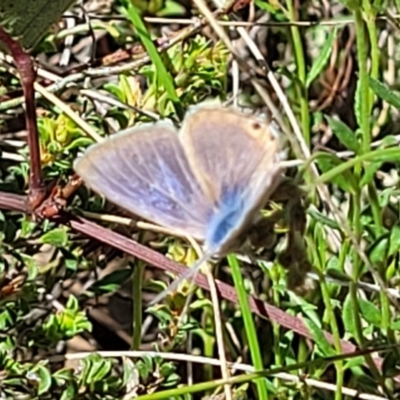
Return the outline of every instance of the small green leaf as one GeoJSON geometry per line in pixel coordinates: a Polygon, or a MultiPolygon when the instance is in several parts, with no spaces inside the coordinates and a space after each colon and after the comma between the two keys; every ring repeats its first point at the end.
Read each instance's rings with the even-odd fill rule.
{"type": "Polygon", "coordinates": [[[345,272],[340,270],[336,268],[328,267],[325,271],[325,273],[326,275],[338,280],[345,282],[350,282],[351,280],[351,279],[345,272]]]}
{"type": "Polygon", "coordinates": [[[279,9],[279,8],[271,4],[270,3],[269,1],[255,0],[255,5],[262,10],[271,13],[273,16],[279,9]]]}
{"type": "Polygon", "coordinates": [[[167,362],[166,362],[162,364],[159,369],[160,373],[161,376],[166,377],[170,376],[176,369],[175,365],[171,363],[167,362]]]}
{"type": "Polygon", "coordinates": [[[128,268],[114,271],[98,280],[91,285],[87,290],[88,292],[92,292],[97,295],[113,292],[122,286],[132,275],[132,269],[128,268]]]}
{"type": "MultiPolygon", "coordinates": [[[[163,382],[162,386],[168,388],[172,388],[177,387],[177,385],[181,380],[181,376],[175,373],[171,373],[163,378],[166,380],[163,382]]],[[[247,397],[245,396],[241,398],[245,399],[247,397]]],[[[237,392],[235,392],[235,395],[237,396],[237,392]]],[[[272,389],[268,389],[271,391],[272,393],[272,389]]],[[[239,399],[241,397],[239,397],[235,397],[239,399]]]]}
{"type": "Polygon", "coordinates": [[[81,373],[80,377],[80,381],[82,385],[86,385],[90,383],[89,380],[89,375],[91,368],[91,367],[94,362],[92,359],[92,358],[97,356],[97,354],[92,354],[94,355],[89,355],[89,356],[85,358],[81,361],[84,367],[81,373]]]}
{"type": "Polygon", "coordinates": [[[390,242],[388,256],[391,256],[396,254],[400,249],[400,226],[398,225],[394,225],[391,230],[390,235],[390,242]]]}
{"type": "Polygon", "coordinates": [[[380,237],[374,242],[369,251],[369,257],[372,264],[384,263],[387,258],[387,254],[389,245],[389,238],[387,234],[385,234],[380,237]]]}
{"type": "Polygon", "coordinates": [[[321,213],[320,211],[314,208],[311,208],[307,210],[307,214],[311,216],[314,220],[319,222],[322,224],[334,229],[340,229],[339,224],[334,220],[321,213]]]}
{"type": "Polygon", "coordinates": [[[75,148],[83,147],[87,147],[89,145],[94,143],[93,139],[85,137],[81,137],[72,141],[69,145],[65,147],[65,150],[71,150],[75,148]]]}
{"type": "Polygon", "coordinates": [[[344,366],[344,369],[353,369],[356,367],[361,367],[365,362],[365,361],[364,357],[360,356],[360,357],[349,358],[348,362],[347,360],[344,366]]]}
{"type": "Polygon", "coordinates": [[[102,361],[97,364],[98,367],[94,376],[93,377],[96,381],[100,381],[106,377],[110,372],[112,367],[112,363],[110,360],[106,360],[104,361],[106,362],[102,361]]]}
{"type": "MultiPolygon", "coordinates": [[[[357,182],[354,177],[354,176],[349,170],[345,170],[340,173],[331,176],[331,181],[339,186],[344,192],[354,193],[355,188],[358,186],[357,182]]],[[[323,173],[332,171],[337,166],[343,164],[343,161],[336,157],[335,155],[331,154],[324,153],[319,156],[316,161],[323,173]]]]}
{"type": "Polygon", "coordinates": [[[335,135],[344,146],[348,149],[357,153],[360,147],[360,145],[357,139],[356,135],[346,124],[341,121],[337,120],[337,119],[326,116],[328,123],[332,130],[335,135]]]}
{"type": "Polygon", "coordinates": [[[377,162],[376,163],[372,163],[366,166],[365,169],[364,173],[360,181],[360,187],[362,187],[370,183],[371,183],[374,178],[377,171],[381,168],[382,164],[383,163],[377,162]]]}
{"type": "Polygon", "coordinates": [[[78,260],[76,259],[71,259],[65,258],[65,267],[69,270],[76,272],[78,268],[79,264],[78,260]]]}
{"type": "Polygon", "coordinates": [[[375,79],[371,77],[369,79],[369,85],[370,87],[377,96],[396,108],[400,110],[400,97],[391,90],[390,90],[388,86],[387,86],[375,79]]]}
{"type": "Polygon", "coordinates": [[[336,38],[337,34],[337,28],[335,28],[329,33],[328,37],[323,46],[319,52],[318,56],[313,63],[309,72],[307,76],[306,84],[307,89],[315,79],[316,79],[327,64],[330,58],[332,52],[333,46],[333,42],[336,38]]]}
{"type": "Polygon", "coordinates": [[[28,218],[24,218],[21,223],[22,223],[21,228],[21,237],[26,238],[33,233],[34,229],[37,227],[37,223],[28,218]]]}
{"type": "Polygon", "coordinates": [[[332,346],[328,341],[325,336],[323,330],[314,323],[314,322],[307,318],[302,319],[312,335],[313,339],[324,356],[333,356],[335,355],[335,351],[333,350],[332,346]]]}
{"type": "Polygon", "coordinates": [[[397,146],[399,142],[396,136],[393,135],[389,135],[382,138],[382,143],[380,147],[383,148],[388,147],[392,147],[397,146]]]}
{"type": "Polygon", "coordinates": [[[60,396],[60,400],[72,400],[76,399],[77,395],[77,390],[76,385],[72,384],[68,384],[66,388],[63,392],[61,398],[60,396]]]}
{"type": "MultiPolygon", "coordinates": [[[[1,4],[0,11],[2,19],[1,23],[4,28],[10,32],[12,37],[18,38],[19,43],[25,50],[31,50],[51,26],[59,20],[66,9],[77,0],[39,0],[31,1],[1,0],[1,4]],[[10,23],[4,23],[8,21],[10,23]]],[[[3,48],[1,42],[0,48],[3,48]]]]}
{"type": "Polygon", "coordinates": [[[400,329],[400,319],[396,319],[396,320],[391,322],[390,327],[393,331],[399,331],[400,329]]]}
{"type": "Polygon", "coordinates": [[[128,358],[123,357],[122,359],[123,369],[122,380],[122,384],[124,387],[130,383],[134,379],[135,379],[136,372],[137,372],[135,363],[132,360],[128,358]]]}
{"type": "Polygon", "coordinates": [[[360,309],[362,316],[368,323],[373,325],[377,327],[381,327],[381,314],[379,310],[374,304],[367,300],[361,298],[358,300],[360,309]]]}
{"type": "Polygon", "coordinates": [[[68,299],[66,304],[65,308],[72,311],[79,311],[79,303],[77,298],[71,294],[68,299]]]}
{"type": "Polygon", "coordinates": [[[202,299],[198,299],[192,302],[190,306],[190,310],[194,311],[195,310],[204,310],[208,309],[212,310],[213,308],[212,302],[208,298],[204,298],[202,299]]]}
{"type": "Polygon", "coordinates": [[[90,366],[88,373],[87,378],[86,377],[88,383],[91,384],[95,383],[97,379],[96,378],[98,373],[104,368],[104,365],[107,361],[100,358],[99,358],[97,354],[96,354],[91,357],[91,361],[90,366]]]}
{"type": "MultiPolygon", "coordinates": [[[[289,292],[289,296],[291,300],[292,303],[297,305],[305,316],[316,325],[319,323],[319,318],[316,307],[312,304],[308,302],[300,296],[292,292],[289,292]]],[[[318,325],[316,329],[321,329],[318,325]]]]}
{"type": "Polygon", "coordinates": [[[51,386],[52,379],[50,371],[42,365],[38,365],[36,371],[40,377],[40,379],[38,389],[38,395],[41,395],[49,391],[49,390],[51,386]]]}
{"type": "Polygon", "coordinates": [[[140,377],[145,380],[149,377],[153,369],[154,369],[152,357],[145,355],[143,355],[141,360],[136,364],[140,377]]]}
{"type": "Polygon", "coordinates": [[[344,302],[342,316],[343,314],[343,320],[345,328],[345,331],[353,337],[357,337],[355,322],[355,310],[354,305],[352,299],[348,294],[344,302]]]}
{"type": "Polygon", "coordinates": [[[167,0],[166,0],[164,4],[164,8],[158,12],[157,13],[157,17],[173,17],[177,18],[179,16],[184,16],[186,13],[185,7],[181,4],[175,1],[167,0]]]}
{"type": "Polygon", "coordinates": [[[67,245],[68,241],[68,234],[66,229],[64,228],[56,228],[41,236],[40,241],[45,244],[49,244],[58,247],[64,247],[67,245]]]}

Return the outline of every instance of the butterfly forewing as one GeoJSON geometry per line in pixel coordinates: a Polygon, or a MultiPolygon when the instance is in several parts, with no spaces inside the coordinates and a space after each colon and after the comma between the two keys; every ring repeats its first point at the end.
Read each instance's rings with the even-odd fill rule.
{"type": "Polygon", "coordinates": [[[92,147],[75,163],[75,169],[89,187],[103,195],[112,202],[137,215],[166,227],[194,237],[200,240],[204,239],[207,222],[211,212],[212,204],[207,198],[193,173],[176,132],[172,125],[164,123],[158,123],[154,125],[146,125],[119,133],[92,147]]]}
{"type": "Polygon", "coordinates": [[[197,179],[214,203],[213,215],[208,222],[206,237],[206,246],[220,251],[229,246],[229,242],[236,237],[251,220],[255,211],[262,207],[279,182],[281,171],[280,165],[281,149],[281,143],[276,133],[272,130],[272,126],[253,116],[247,116],[229,109],[204,107],[186,117],[181,134],[182,141],[190,164],[197,179]]]}

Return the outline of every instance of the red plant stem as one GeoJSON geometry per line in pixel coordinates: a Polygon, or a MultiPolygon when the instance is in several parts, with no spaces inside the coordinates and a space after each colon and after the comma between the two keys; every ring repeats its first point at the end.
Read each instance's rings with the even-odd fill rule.
{"type": "Polygon", "coordinates": [[[34,84],[36,76],[31,56],[23,50],[19,43],[15,40],[0,26],[0,41],[6,46],[14,60],[16,67],[19,72],[25,100],[25,110],[26,128],[28,132],[28,141],[30,157],[30,174],[29,185],[28,206],[32,211],[41,203],[45,196],[46,190],[43,184],[41,165],[39,137],[37,126],[36,107],[34,92],[34,84]]]}
{"type": "MultiPolygon", "coordinates": [[[[188,267],[179,264],[157,252],[115,232],[85,219],[68,213],[64,213],[53,219],[69,226],[74,230],[82,233],[94,239],[114,247],[126,253],[136,257],[158,268],[180,274],[184,273],[188,267]]],[[[257,315],[270,320],[291,331],[295,332],[304,337],[313,340],[313,336],[301,319],[302,318],[293,316],[280,309],[258,299],[252,296],[248,296],[249,304],[252,311],[257,315]]],[[[19,195],[2,192],[0,192],[0,209],[6,209],[15,211],[26,212],[26,197],[19,195]]],[[[238,301],[235,289],[231,286],[220,281],[216,280],[216,285],[220,296],[233,303],[237,303],[238,301]]],[[[341,339],[342,354],[351,354],[360,351],[355,345],[347,340],[341,339]]],[[[206,290],[210,290],[205,276],[199,273],[194,279],[196,285],[206,290]]],[[[383,363],[383,359],[377,355],[374,359],[375,364],[381,371],[383,363]]],[[[329,343],[334,344],[333,336],[329,332],[323,331],[322,332],[329,343]]],[[[368,349],[363,349],[368,352],[368,349]]]]}
{"type": "MultiPolygon", "coordinates": [[[[57,220],[62,223],[69,226],[74,230],[94,239],[114,247],[126,253],[136,257],[160,269],[167,270],[179,274],[184,273],[188,267],[179,264],[161,254],[111,230],[80,217],[65,212],[52,220],[57,220]]],[[[274,321],[283,327],[295,332],[302,336],[313,340],[312,335],[301,319],[290,315],[284,311],[252,296],[249,296],[249,302],[251,310],[258,316],[274,321]]],[[[0,209],[10,209],[14,211],[26,212],[25,201],[25,196],[18,195],[0,192],[0,209]]],[[[217,289],[221,297],[233,303],[237,303],[238,301],[235,289],[231,286],[220,281],[216,280],[217,289]]],[[[205,276],[199,273],[194,279],[196,285],[206,290],[210,290],[205,276]]],[[[345,340],[341,340],[341,344],[343,353],[352,353],[358,349],[355,345],[345,340]]],[[[324,332],[326,339],[333,344],[333,338],[330,333],[324,332]]]]}

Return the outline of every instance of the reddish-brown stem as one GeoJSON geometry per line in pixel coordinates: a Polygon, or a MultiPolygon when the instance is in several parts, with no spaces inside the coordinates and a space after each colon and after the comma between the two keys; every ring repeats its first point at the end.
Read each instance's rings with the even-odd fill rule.
{"type": "Polygon", "coordinates": [[[15,40],[0,26],[0,40],[6,47],[13,58],[20,75],[25,101],[26,128],[28,132],[28,140],[30,156],[30,176],[29,185],[28,206],[32,211],[41,203],[45,196],[46,190],[43,184],[41,165],[39,137],[37,128],[36,107],[34,93],[34,84],[36,76],[31,56],[25,52],[19,43],[15,40]]]}
{"type": "MultiPolygon", "coordinates": [[[[177,263],[157,252],[111,230],[96,224],[83,218],[67,213],[63,213],[56,216],[56,220],[71,227],[75,231],[114,247],[126,253],[136,257],[158,268],[179,274],[184,273],[188,268],[177,263]]],[[[295,317],[290,315],[276,307],[253,297],[249,295],[249,303],[252,310],[255,314],[275,322],[282,326],[295,332],[304,337],[313,339],[312,335],[300,318],[295,317]]],[[[16,195],[0,192],[0,209],[10,209],[25,212],[24,203],[24,196],[16,195]]],[[[226,299],[231,302],[236,303],[238,301],[235,289],[231,286],[217,280],[216,281],[217,288],[221,297],[226,299]]],[[[204,289],[209,290],[207,279],[203,274],[198,274],[194,279],[196,285],[204,289]]],[[[351,353],[357,350],[356,346],[342,339],[341,344],[344,353],[351,353]]],[[[331,333],[325,332],[325,336],[330,343],[334,343],[331,333]]]]}
{"type": "MultiPolygon", "coordinates": [[[[187,267],[179,264],[157,252],[111,230],[96,224],[83,218],[67,213],[61,215],[57,215],[55,219],[64,224],[69,226],[77,232],[80,232],[94,239],[112,246],[126,253],[139,258],[152,265],[158,268],[181,274],[187,270],[187,267]]],[[[311,340],[315,339],[300,317],[293,316],[280,309],[249,295],[249,304],[252,311],[257,315],[268,319],[291,331],[295,332],[302,336],[311,340]]],[[[25,200],[25,196],[0,192],[0,209],[6,209],[15,211],[26,212],[25,200]]],[[[235,289],[231,286],[217,280],[216,281],[217,288],[221,297],[226,299],[231,302],[236,303],[238,301],[235,289]]],[[[343,339],[340,341],[343,354],[350,354],[358,351],[357,347],[352,343],[343,339]]],[[[209,290],[208,282],[205,276],[198,273],[194,280],[199,287],[209,290]]],[[[374,360],[376,367],[381,368],[383,360],[378,355],[374,360]]],[[[329,332],[323,331],[325,337],[329,343],[333,343],[333,337],[329,332]]]]}

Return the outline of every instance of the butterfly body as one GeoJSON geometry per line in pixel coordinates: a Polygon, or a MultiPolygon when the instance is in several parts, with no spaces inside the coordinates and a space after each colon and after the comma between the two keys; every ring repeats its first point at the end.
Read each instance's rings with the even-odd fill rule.
{"type": "Polygon", "coordinates": [[[204,242],[206,252],[213,254],[222,254],[228,251],[246,227],[253,221],[255,214],[265,203],[279,182],[282,171],[280,163],[283,157],[282,144],[275,128],[261,119],[243,114],[237,111],[220,107],[203,107],[196,109],[187,116],[179,133],[172,125],[165,122],[144,125],[121,132],[92,147],[75,164],[76,171],[92,189],[106,197],[110,201],[143,218],[204,242]]]}

